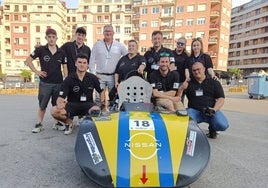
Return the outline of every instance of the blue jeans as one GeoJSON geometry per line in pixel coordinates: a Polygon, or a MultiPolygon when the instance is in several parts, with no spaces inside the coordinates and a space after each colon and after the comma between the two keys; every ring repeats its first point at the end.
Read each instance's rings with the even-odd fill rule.
{"type": "Polygon", "coordinates": [[[229,126],[229,125],[228,121],[226,117],[220,110],[216,111],[216,113],[211,117],[207,116],[202,112],[198,110],[192,108],[188,108],[187,110],[188,114],[192,119],[198,123],[200,123],[205,122],[209,124],[213,130],[218,131],[222,131],[226,130],[229,126]]]}

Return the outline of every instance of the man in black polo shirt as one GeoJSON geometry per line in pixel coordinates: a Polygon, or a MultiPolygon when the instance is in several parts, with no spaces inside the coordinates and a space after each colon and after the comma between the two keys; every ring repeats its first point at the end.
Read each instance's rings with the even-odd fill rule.
{"type": "Polygon", "coordinates": [[[187,115],[187,113],[181,101],[181,100],[180,96],[176,96],[177,92],[179,88],[179,77],[178,72],[169,70],[170,62],[170,55],[167,53],[161,53],[160,58],[158,63],[159,69],[155,71],[154,71],[149,75],[148,80],[152,86],[153,90],[153,97],[155,105],[164,108],[169,111],[171,112],[175,112],[179,115],[187,115]]]}
{"type": "Polygon", "coordinates": [[[92,110],[100,110],[100,107],[93,103],[93,94],[94,88],[100,95],[100,99],[103,105],[105,99],[104,96],[105,95],[104,90],[100,88],[100,84],[98,78],[93,74],[87,72],[88,66],[88,56],[84,54],[78,54],[77,59],[75,63],[76,68],[76,72],[71,74],[66,78],[62,84],[57,101],[57,106],[52,107],[51,113],[54,118],[65,123],[66,128],[64,134],[67,135],[71,134],[73,129],[72,120],[73,116],[84,116],[92,110]]]}
{"type": "Polygon", "coordinates": [[[63,49],[66,54],[67,58],[68,66],[68,74],[74,73],[76,70],[75,63],[77,54],[82,53],[86,54],[88,57],[88,63],[91,53],[91,51],[89,47],[84,43],[86,38],[86,32],[85,28],[81,27],[79,27],[76,29],[75,36],[76,41],[75,39],[73,42],[66,42],[66,43],[62,45],[61,49],[63,49]]]}
{"type": "Polygon", "coordinates": [[[219,109],[223,106],[225,97],[223,89],[219,81],[215,80],[211,78],[205,74],[206,69],[202,62],[197,62],[192,65],[192,72],[193,78],[189,82],[185,81],[181,87],[181,88],[185,89],[185,92],[188,99],[188,109],[187,109],[189,116],[193,118],[197,123],[205,122],[209,124],[209,133],[206,135],[210,138],[216,138],[217,134],[216,131],[222,131],[226,130],[229,126],[227,118],[224,115],[219,109]]]}
{"type": "Polygon", "coordinates": [[[158,70],[159,66],[158,65],[159,58],[161,53],[169,53],[170,63],[174,63],[175,62],[173,54],[171,50],[162,46],[163,36],[162,32],[160,31],[154,31],[152,34],[152,39],[153,47],[150,47],[148,51],[144,54],[144,56],[146,60],[146,66],[145,71],[147,72],[147,76],[154,70],[158,70]]]}
{"type": "MultiPolygon", "coordinates": [[[[37,47],[31,55],[25,60],[25,64],[29,66],[29,67],[35,74],[39,76],[40,79],[38,96],[39,104],[38,117],[38,121],[35,126],[35,128],[31,131],[34,133],[38,133],[44,129],[42,123],[48,103],[51,97],[52,106],[55,106],[58,93],[60,86],[63,81],[63,76],[61,70],[61,65],[63,68],[64,77],[68,76],[67,75],[67,63],[65,54],[63,50],[59,49],[56,44],[57,38],[57,32],[53,29],[50,28],[46,30],[46,35],[47,45],[37,47]],[[41,70],[37,70],[33,64],[32,61],[37,58],[38,57],[40,62],[41,70]]],[[[59,123],[57,123],[53,126],[58,126],[59,123]]]]}

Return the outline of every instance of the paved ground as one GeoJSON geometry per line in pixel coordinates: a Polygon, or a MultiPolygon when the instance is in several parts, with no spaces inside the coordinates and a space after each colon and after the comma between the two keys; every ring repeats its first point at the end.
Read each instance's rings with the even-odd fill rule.
{"type": "MultiPolygon", "coordinates": [[[[81,171],[75,159],[74,150],[74,146],[76,134],[66,136],[61,132],[52,130],[52,125],[53,121],[48,113],[45,120],[45,129],[42,133],[36,134],[30,133],[36,120],[37,99],[36,96],[8,95],[0,95],[0,116],[1,120],[0,127],[0,188],[12,188],[16,187],[23,188],[37,188],[48,187],[59,188],[61,187],[72,188],[76,187],[83,188],[87,187],[94,188],[98,186],[91,182],[81,171]]],[[[210,140],[211,148],[211,159],[207,168],[199,179],[190,186],[193,188],[258,188],[268,187],[268,109],[268,100],[256,100],[248,99],[247,93],[237,93],[239,94],[226,93],[226,102],[223,109],[230,122],[230,127],[226,132],[220,133],[218,139],[214,140],[210,140]]],[[[200,124],[202,129],[207,129],[207,124],[200,124]]]]}

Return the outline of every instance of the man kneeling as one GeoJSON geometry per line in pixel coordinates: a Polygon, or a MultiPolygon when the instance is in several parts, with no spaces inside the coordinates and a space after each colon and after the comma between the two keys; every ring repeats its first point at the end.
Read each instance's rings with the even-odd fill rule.
{"type": "Polygon", "coordinates": [[[52,108],[51,113],[54,118],[65,123],[66,128],[64,134],[67,135],[71,134],[73,129],[72,120],[74,116],[84,115],[88,114],[92,110],[100,110],[100,107],[93,103],[93,94],[94,88],[100,95],[100,99],[104,104],[104,91],[100,88],[100,84],[98,78],[94,75],[87,72],[88,66],[88,59],[87,55],[83,54],[78,54],[77,59],[75,63],[76,68],[76,72],[69,75],[63,82],[56,103],[58,104],[52,108]]]}

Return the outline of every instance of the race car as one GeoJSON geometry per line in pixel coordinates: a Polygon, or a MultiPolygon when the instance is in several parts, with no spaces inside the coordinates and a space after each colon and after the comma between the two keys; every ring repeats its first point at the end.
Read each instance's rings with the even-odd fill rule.
{"type": "Polygon", "coordinates": [[[194,121],[188,116],[179,116],[174,113],[155,111],[150,101],[152,90],[150,84],[139,77],[134,76],[120,83],[118,90],[119,94],[119,110],[104,116],[97,112],[87,116],[80,125],[75,146],[75,153],[77,162],[85,174],[93,181],[99,185],[105,187],[183,187],[189,185],[198,179],[208,164],[210,157],[210,146],[206,136],[194,121]]]}

